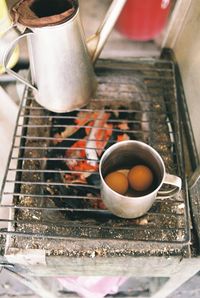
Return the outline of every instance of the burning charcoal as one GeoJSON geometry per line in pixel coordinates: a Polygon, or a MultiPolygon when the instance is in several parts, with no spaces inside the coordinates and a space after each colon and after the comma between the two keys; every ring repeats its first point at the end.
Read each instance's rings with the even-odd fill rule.
{"type": "Polygon", "coordinates": [[[98,172],[98,166],[99,160],[104,151],[113,144],[119,141],[130,139],[138,139],[141,129],[139,121],[135,120],[138,108],[138,103],[134,103],[130,111],[129,107],[120,104],[117,106],[108,105],[99,109],[84,110],[79,112],[66,113],[63,118],[55,117],[54,122],[54,128],[51,135],[55,137],[52,146],[52,150],[49,151],[47,166],[49,170],[54,169],[53,173],[47,174],[46,178],[53,182],[53,190],[55,194],[60,194],[53,199],[56,206],[60,208],[68,208],[74,211],[66,211],[66,217],[72,219],[81,218],[90,218],[92,213],[86,210],[87,208],[106,210],[100,197],[100,192],[99,188],[100,182],[100,178],[98,172]],[[84,208],[84,212],[78,210],[84,208]],[[61,197],[66,195],[66,199],[61,197]]]}
{"type": "Polygon", "coordinates": [[[117,142],[123,141],[130,140],[130,136],[129,138],[128,134],[121,134],[117,136],[117,142]]]}
{"type": "Polygon", "coordinates": [[[87,141],[86,139],[83,139],[79,140],[72,145],[71,148],[67,149],[65,153],[66,159],[66,163],[69,169],[73,171],[85,171],[84,174],[86,177],[91,174],[88,172],[93,172],[98,170],[97,160],[94,161],[93,164],[88,160],[90,159],[86,159],[86,151],[87,141]]]}
{"type": "Polygon", "coordinates": [[[53,199],[55,204],[59,207],[70,208],[74,209],[75,208],[83,208],[83,203],[81,200],[75,199],[74,200],[73,196],[77,196],[79,195],[79,191],[78,187],[76,188],[71,188],[71,187],[66,185],[66,186],[62,184],[63,182],[61,178],[61,174],[57,173],[52,173],[51,183],[52,181],[54,184],[55,185],[51,185],[51,192],[48,187],[46,190],[47,193],[52,194],[52,190],[54,192],[55,198],[53,199]],[[68,198],[63,198],[59,197],[59,193],[61,196],[65,196],[68,198]],[[69,197],[72,196],[72,199],[69,197]]]}
{"type": "MultiPolygon", "coordinates": [[[[76,113],[78,112],[68,113],[67,116],[63,119],[67,119],[66,120],[64,124],[63,121],[58,121],[61,119],[56,119],[56,125],[58,126],[62,126],[56,130],[53,131],[53,135],[55,139],[53,141],[54,144],[60,143],[65,139],[73,135],[74,138],[80,139],[84,137],[86,131],[87,136],[89,134],[90,130],[89,126],[93,126],[95,120],[98,120],[99,116],[99,112],[88,112],[84,111],[86,112],[82,112],[76,113]],[[88,128],[86,126],[87,124],[88,128]],[[83,128],[86,127],[85,129],[83,128]]],[[[105,117],[102,118],[102,120],[107,116],[108,116],[105,120],[105,123],[109,116],[109,114],[105,113],[104,114],[105,117]]]]}
{"type": "MultiPolygon", "coordinates": [[[[137,119],[136,120],[137,114],[138,113],[134,112],[138,110],[138,103],[134,103],[134,104],[131,108],[132,111],[129,110],[129,108],[122,105],[115,107],[116,110],[117,108],[117,113],[115,110],[112,112],[109,120],[108,123],[111,123],[113,126],[113,133],[111,138],[115,140],[115,142],[123,140],[132,139],[139,139],[140,137],[141,129],[142,131],[141,125],[137,119]]],[[[107,106],[108,110],[109,109],[111,107],[107,106]]]]}
{"type": "Polygon", "coordinates": [[[122,121],[118,126],[118,128],[122,130],[122,131],[126,130],[124,131],[129,130],[128,122],[126,121],[122,121]]]}
{"type": "Polygon", "coordinates": [[[93,174],[92,174],[88,177],[87,178],[88,184],[95,185],[95,186],[99,186],[100,184],[100,178],[99,174],[95,173],[93,174]]]}
{"type": "MultiPolygon", "coordinates": [[[[77,111],[69,113],[61,114],[63,117],[56,117],[56,114],[52,113],[52,117],[55,116],[55,118],[53,118],[54,124],[53,128],[52,126],[51,136],[54,137],[53,144],[55,145],[60,143],[69,137],[77,132],[77,131],[82,128],[78,126],[76,122],[76,120],[78,112],[77,111]]],[[[81,133],[80,131],[78,137],[82,134],[81,133]]],[[[83,136],[84,132],[84,130],[82,133],[83,136]]]]}
{"type": "Polygon", "coordinates": [[[105,112],[103,108],[98,114],[96,120],[91,123],[92,127],[92,128],[88,130],[86,128],[86,132],[88,136],[86,146],[86,155],[87,159],[91,159],[90,164],[94,164],[95,159],[96,161],[98,160],[98,156],[100,156],[109,139],[112,134],[112,129],[113,125],[111,124],[107,124],[107,122],[110,117],[110,113],[105,112]]]}

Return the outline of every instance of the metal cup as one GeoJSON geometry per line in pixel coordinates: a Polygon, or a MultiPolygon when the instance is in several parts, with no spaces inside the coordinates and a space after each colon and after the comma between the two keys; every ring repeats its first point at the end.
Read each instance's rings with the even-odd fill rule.
{"type": "Polygon", "coordinates": [[[151,207],[157,197],[168,198],[173,196],[181,190],[182,181],[180,177],[166,173],[164,162],[158,152],[150,146],[140,141],[128,140],[130,141],[124,141],[114,144],[105,151],[100,161],[99,169],[101,182],[101,193],[102,199],[108,209],[114,214],[123,218],[136,218],[145,214],[151,207]],[[154,178],[151,188],[146,192],[135,192],[132,190],[125,195],[121,195],[110,188],[107,184],[104,179],[107,174],[122,169],[129,169],[138,164],[148,166],[153,173],[154,178]],[[168,184],[167,190],[161,190],[161,188],[164,184],[168,184]]]}

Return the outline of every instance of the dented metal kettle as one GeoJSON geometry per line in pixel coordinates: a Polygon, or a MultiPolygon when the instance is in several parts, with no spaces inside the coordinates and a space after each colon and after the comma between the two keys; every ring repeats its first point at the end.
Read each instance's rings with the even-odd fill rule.
{"type": "Polygon", "coordinates": [[[96,33],[86,41],[80,18],[78,1],[70,0],[59,0],[75,4],[75,11],[67,20],[59,24],[40,26],[26,26],[20,23],[20,19],[13,21],[14,25],[0,41],[0,47],[4,42],[4,51],[2,57],[2,63],[7,72],[28,86],[33,89],[36,100],[42,106],[51,111],[60,113],[68,112],[86,105],[95,91],[97,86],[94,70],[94,64],[98,57],[126,1],[127,0],[114,0],[111,5],[105,17],[103,22],[96,33]],[[28,36],[28,49],[30,62],[31,76],[31,82],[23,78],[12,70],[8,68],[8,62],[16,45],[23,36],[28,36]],[[9,36],[14,29],[17,36],[13,39],[9,41],[9,36]],[[20,30],[23,29],[23,34],[20,30]]]}

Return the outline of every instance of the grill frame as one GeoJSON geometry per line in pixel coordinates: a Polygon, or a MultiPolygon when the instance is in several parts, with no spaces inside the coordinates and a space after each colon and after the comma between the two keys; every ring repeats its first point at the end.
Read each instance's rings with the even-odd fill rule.
{"type": "MultiPolygon", "coordinates": [[[[118,250],[119,253],[130,254],[135,253],[139,255],[150,254],[168,254],[166,255],[173,254],[190,255],[190,243],[191,239],[190,226],[190,220],[188,198],[188,191],[187,184],[185,178],[182,174],[185,194],[184,202],[185,204],[185,221],[186,225],[185,227],[186,235],[183,240],[179,241],[162,241],[154,240],[156,241],[149,240],[145,241],[145,239],[141,240],[121,239],[119,240],[106,238],[104,239],[101,238],[103,242],[103,247],[101,244],[97,244],[103,248],[106,244],[105,243],[109,244],[110,249],[107,249],[107,254],[111,253],[111,255],[118,250]],[[127,250],[122,248],[125,243],[128,247],[127,250]]],[[[179,161],[179,170],[183,175],[184,169],[183,155],[182,148],[182,139],[178,108],[176,101],[174,102],[175,112],[177,117],[176,122],[177,125],[176,130],[177,135],[173,135],[176,139],[175,144],[179,150],[175,151],[180,153],[177,157],[179,161]]],[[[33,235],[23,234],[17,233],[11,229],[10,231],[2,231],[2,234],[14,236],[19,239],[17,241],[22,242],[20,239],[24,238],[26,243],[27,241],[27,236],[31,236],[30,237],[31,241],[28,240],[28,244],[32,243],[34,248],[34,246],[37,241],[36,239],[44,239],[44,234],[38,235],[37,236],[34,232],[33,235]],[[31,239],[33,237],[35,240],[31,239]]],[[[114,63],[116,68],[120,65],[120,69],[130,67],[130,62],[121,62],[103,61],[99,61],[97,68],[109,68],[114,63]]],[[[175,76],[175,73],[174,63],[170,61],[163,61],[156,59],[140,59],[134,60],[131,62],[137,64],[144,63],[152,63],[153,67],[155,67],[154,63],[165,63],[172,66],[173,71],[173,75],[175,76]]],[[[95,240],[90,237],[88,245],[85,244],[83,245],[85,239],[81,240],[79,236],[78,238],[75,237],[72,242],[78,240],[79,243],[82,243],[81,246],[85,246],[85,251],[91,248],[91,243],[97,243],[99,237],[95,240]]],[[[58,239],[63,241],[65,244],[67,239],[72,240],[70,235],[66,237],[66,240],[60,235],[58,235],[58,239]]],[[[17,123],[20,123],[21,114],[20,113],[23,108],[23,100],[21,106],[19,113],[17,123]]],[[[21,155],[17,157],[18,163],[18,169],[23,160],[20,160],[20,156],[24,156],[22,151],[21,155]]],[[[22,119],[22,126],[27,125],[25,116],[22,119]]],[[[175,82],[175,78],[173,77],[174,82],[174,86],[175,98],[177,98],[175,82]]],[[[14,144],[14,140],[13,143],[9,160],[11,159],[12,155],[12,151],[14,144]]],[[[23,134],[26,135],[26,127],[23,127],[23,134]]],[[[3,184],[3,190],[6,183],[6,174],[3,184]]],[[[7,208],[10,206],[4,204],[2,207],[7,208]]],[[[54,237],[50,236],[45,239],[53,239],[54,237]]],[[[24,95],[24,99],[25,101],[27,89],[24,95]]],[[[15,246],[16,242],[15,238],[15,241],[11,241],[15,246]]],[[[16,126],[15,136],[16,135],[18,127],[16,126]]],[[[9,164],[8,162],[7,172],[8,172],[9,164]]],[[[24,146],[22,139],[22,143],[20,145],[24,146]]],[[[69,253],[70,249],[68,249],[67,253],[69,253]]],[[[16,207],[12,208],[16,210],[16,207]]],[[[105,247],[104,250],[105,253],[105,247]]]]}

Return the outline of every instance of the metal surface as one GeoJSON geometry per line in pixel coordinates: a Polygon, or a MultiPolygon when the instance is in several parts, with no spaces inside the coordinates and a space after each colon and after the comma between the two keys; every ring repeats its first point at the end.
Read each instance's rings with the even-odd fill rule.
{"type": "Polygon", "coordinates": [[[97,62],[96,61],[100,54],[106,41],[108,38],[123,8],[127,0],[114,0],[111,4],[104,19],[102,23],[95,34],[88,39],[87,44],[88,49],[93,62],[97,62]]]}
{"type": "Polygon", "coordinates": [[[92,63],[85,43],[85,39],[80,19],[79,10],[78,10],[75,16],[66,22],[59,25],[37,28],[31,28],[12,42],[10,42],[11,45],[4,57],[3,64],[5,67],[7,72],[34,90],[36,99],[43,107],[55,112],[63,112],[70,111],[78,107],[85,105],[89,100],[96,87],[96,81],[92,63]],[[28,39],[29,56],[31,71],[32,83],[25,80],[12,70],[7,67],[7,63],[14,47],[16,46],[16,42],[24,36],[30,35],[28,39]]]}
{"type": "MultiPolygon", "coordinates": [[[[35,97],[38,103],[47,109],[54,112],[60,113],[72,111],[87,104],[92,96],[96,89],[96,80],[92,63],[96,61],[126,1],[127,0],[114,0],[106,15],[103,23],[99,28],[96,34],[89,39],[88,44],[86,44],[84,32],[82,27],[78,5],[78,1],[75,1],[76,13],[74,16],[62,23],[53,25],[36,27],[32,26],[28,27],[24,33],[19,33],[18,37],[6,40],[6,45],[9,44],[3,52],[3,65],[7,73],[11,75],[26,85],[34,90],[35,97]],[[32,81],[30,83],[8,67],[8,63],[15,47],[19,40],[28,35],[28,44],[32,81]]],[[[19,17],[19,23],[14,26],[22,25],[19,17]]],[[[18,18],[16,13],[13,18],[18,18]]],[[[10,31],[16,31],[11,29],[10,31]]]]}
{"type": "Polygon", "coordinates": [[[200,165],[193,174],[189,182],[190,197],[191,203],[192,219],[195,230],[195,235],[198,240],[198,246],[200,247],[200,206],[200,165]]]}
{"type": "MultiPolygon", "coordinates": [[[[153,148],[142,142],[131,140],[126,140],[128,141],[118,142],[106,150],[100,161],[99,170],[101,181],[101,197],[108,209],[116,215],[123,218],[137,218],[147,213],[154,201],[158,198],[166,199],[177,195],[181,189],[181,185],[182,183],[180,177],[174,175],[166,174],[165,170],[165,166],[160,156],[153,148]],[[129,187],[125,194],[118,193],[115,191],[106,183],[105,178],[107,174],[117,171],[122,171],[126,175],[130,169],[137,165],[146,165],[150,169],[153,179],[149,188],[138,192],[129,187]],[[172,187],[166,190],[160,190],[164,184],[169,186],[169,182],[172,187]]],[[[114,183],[120,183],[120,181],[114,181],[114,183]]]]}
{"type": "MultiPolygon", "coordinates": [[[[185,174],[176,93],[176,89],[174,73],[174,64],[170,61],[151,59],[138,59],[126,62],[108,61],[99,61],[96,70],[99,85],[96,96],[92,100],[90,104],[75,113],[57,114],[45,110],[36,103],[30,92],[26,92],[21,107],[10,157],[2,191],[2,207],[11,211],[7,230],[1,233],[8,236],[7,246],[19,248],[34,248],[47,249],[53,254],[87,254],[96,240],[100,248],[98,254],[109,255],[121,253],[125,254],[154,255],[190,255],[190,220],[188,204],[188,191],[185,182],[185,174]],[[80,135],[65,136],[66,130],[79,127],[76,121],[88,113],[99,113],[103,110],[110,115],[106,124],[112,125],[112,136],[107,141],[106,147],[116,142],[119,135],[146,142],[157,150],[165,163],[166,171],[181,177],[183,182],[181,194],[170,199],[162,200],[158,199],[146,215],[140,218],[132,220],[123,219],[113,216],[108,210],[102,209],[99,191],[99,176],[98,171],[91,172],[87,170],[90,179],[84,184],[63,181],[63,176],[75,174],[80,174],[80,170],[72,172],[66,165],[71,161],[65,152],[76,142],[81,139],[80,135]],[[77,247],[80,243],[79,250],[69,243],[74,239],[77,247]],[[80,239],[87,240],[81,244],[80,239]],[[121,125],[125,123],[127,128],[121,125]]],[[[80,131],[85,131],[92,128],[92,124],[88,123],[80,127],[80,131]]],[[[99,129],[108,130],[105,126],[99,129]]]]}

